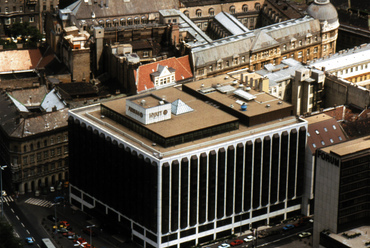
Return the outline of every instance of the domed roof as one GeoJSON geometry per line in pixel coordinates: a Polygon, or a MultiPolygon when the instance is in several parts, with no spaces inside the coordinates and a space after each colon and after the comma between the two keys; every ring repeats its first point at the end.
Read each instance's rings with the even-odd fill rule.
{"type": "Polygon", "coordinates": [[[338,21],[338,14],[335,8],[330,2],[330,0],[313,0],[315,1],[311,4],[310,4],[306,11],[311,16],[316,19],[320,20],[320,22],[326,21],[330,24],[335,22],[338,21]]]}

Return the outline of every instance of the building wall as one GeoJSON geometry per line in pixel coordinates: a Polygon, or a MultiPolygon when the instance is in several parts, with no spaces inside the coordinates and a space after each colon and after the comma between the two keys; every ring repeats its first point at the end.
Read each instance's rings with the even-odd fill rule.
{"type": "Polygon", "coordinates": [[[68,180],[68,143],[67,126],[51,132],[47,132],[37,136],[18,139],[16,138],[11,138],[3,133],[2,134],[1,145],[3,148],[0,154],[2,160],[8,165],[10,172],[10,182],[13,189],[21,194],[38,190],[42,187],[55,185],[59,181],[68,180]]]}
{"type": "Polygon", "coordinates": [[[185,6],[180,6],[179,10],[191,19],[198,27],[204,31],[207,29],[210,20],[216,15],[223,11],[233,15],[242,23],[249,29],[255,29],[257,25],[259,18],[259,14],[263,4],[264,4],[265,0],[252,0],[254,1],[232,2],[219,4],[205,5],[193,6],[189,7],[185,6]]]}
{"type": "Polygon", "coordinates": [[[313,247],[318,247],[319,242],[319,238],[320,232],[325,229],[329,229],[333,231],[333,232],[337,232],[337,223],[338,211],[339,195],[340,173],[340,167],[330,163],[321,158],[316,155],[316,169],[315,192],[315,215],[314,228],[313,247]]]}
{"type": "Polygon", "coordinates": [[[353,104],[361,108],[365,107],[370,105],[370,91],[362,87],[360,87],[352,83],[347,82],[334,76],[326,75],[325,84],[325,108],[337,105],[346,105],[353,104]]]}
{"type": "Polygon", "coordinates": [[[70,151],[71,163],[70,167],[72,191],[72,203],[85,210],[95,206],[91,211],[107,213],[110,217],[123,222],[125,227],[131,230],[133,241],[144,247],[161,247],[172,246],[181,247],[193,245],[229,235],[240,230],[249,230],[250,226],[265,225],[275,218],[284,219],[300,213],[303,190],[304,157],[306,140],[306,122],[298,123],[290,126],[269,131],[230,142],[166,158],[160,159],[132,144],[101,130],[90,122],[85,122],[78,116],[73,113],[69,119],[70,151]],[[91,143],[97,144],[91,147],[91,143]]]}
{"type": "Polygon", "coordinates": [[[71,52],[74,54],[71,56],[72,60],[71,72],[72,74],[72,81],[80,82],[84,81],[85,82],[89,82],[90,80],[90,49],[71,49],[71,52]]]}
{"type": "Polygon", "coordinates": [[[0,5],[0,36],[6,36],[10,35],[9,31],[14,23],[20,23],[29,22],[31,26],[39,27],[40,20],[39,13],[39,0],[11,0],[13,1],[7,0],[3,0],[0,5]]]}

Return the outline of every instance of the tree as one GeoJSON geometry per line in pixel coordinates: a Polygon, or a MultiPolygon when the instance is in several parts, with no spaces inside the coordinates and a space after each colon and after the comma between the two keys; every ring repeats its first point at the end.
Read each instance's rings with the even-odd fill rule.
{"type": "Polygon", "coordinates": [[[14,23],[11,28],[10,32],[11,34],[14,38],[19,37],[23,39],[21,40],[25,43],[26,39],[33,43],[40,41],[42,38],[42,36],[39,31],[35,26],[30,26],[28,21],[23,23],[14,23]]]}
{"type": "Polygon", "coordinates": [[[0,248],[22,248],[23,246],[21,242],[21,239],[14,236],[13,227],[4,219],[6,218],[0,218],[0,248]]]}

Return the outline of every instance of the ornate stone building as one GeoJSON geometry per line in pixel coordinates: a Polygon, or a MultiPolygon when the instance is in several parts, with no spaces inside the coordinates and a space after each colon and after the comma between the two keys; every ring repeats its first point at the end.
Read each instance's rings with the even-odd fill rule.
{"type": "Polygon", "coordinates": [[[3,91],[0,95],[0,120],[2,124],[0,130],[0,158],[1,164],[5,164],[9,167],[4,171],[6,180],[10,184],[13,190],[22,194],[54,185],[58,182],[68,180],[68,150],[67,109],[54,90],[48,92],[45,86],[37,88],[32,87],[28,89],[7,92],[3,91]]]}

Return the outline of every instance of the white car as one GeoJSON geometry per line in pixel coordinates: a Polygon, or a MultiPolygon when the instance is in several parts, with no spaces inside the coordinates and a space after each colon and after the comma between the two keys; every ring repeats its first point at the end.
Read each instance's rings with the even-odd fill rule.
{"type": "Polygon", "coordinates": [[[55,190],[54,186],[51,186],[50,188],[50,192],[55,192],[55,190]]]}
{"type": "Polygon", "coordinates": [[[217,247],[220,248],[229,248],[230,246],[230,244],[224,243],[219,246],[217,247]]]}
{"type": "Polygon", "coordinates": [[[252,236],[254,235],[248,235],[245,239],[244,237],[244,242],[249,242],[254,240],[256,238],[252,236]]]}
{"type": "Polygon", "coordinates": [[[7,194],[5,190],[2,190],[2,196],[7,196],[7,194]]]}

